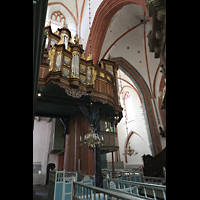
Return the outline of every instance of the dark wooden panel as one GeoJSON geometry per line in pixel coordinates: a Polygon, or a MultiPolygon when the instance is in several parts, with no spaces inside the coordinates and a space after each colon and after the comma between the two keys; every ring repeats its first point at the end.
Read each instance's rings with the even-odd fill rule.
{"type": "Polygon", "coordinates": [[[102,81],[100,81],[100,92],[105,93],[106,93],[106,83],[102,81]]]}
{"type": "Polygon", "coordinates": [[[115,146],[115,136],[114,135],[110,135],[110,146],[115,146]]]}
{"type": "Polygon", "coordinates": [[[111,95],[113,98],[113,89],[111,85],[107,84],[107,94],[111,95]]]}
{"type": "Polygon", "coordinates": [[[96,80],[95,83],[95,91],[99,91],[99,80],[96,80]]]}

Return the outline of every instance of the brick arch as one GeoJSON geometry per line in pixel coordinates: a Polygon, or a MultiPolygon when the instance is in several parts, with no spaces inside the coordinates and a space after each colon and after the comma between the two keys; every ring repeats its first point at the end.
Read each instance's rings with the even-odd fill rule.
{"type": "Polygon", "coordinates": [[[158,129],[155,117],[155,115],[151,99],[152,99],[152,96],[149,88],[146,82],[141,75],[136,69],[133,65],[131,65],[128,61],[121,57],[117,57],[110,59],[113,61],[118,65],[121,70],[125,72],[128,77],[132,80],[138,91],[142,99],[142,104],[144,109],[144,113],[147,124],[147,131],[150,143],[152,154],[155,155],[159,153],[162,149],[159,132],[158,129]]]}
{"type": "MultiPolygon", "coordinates": [[[[146,7],[145,0],[117,0],[119,1],[113,0],[103,0],[96,12],[95,15],[91,29],[91,43],[92,43],[91,47],[91,51],[94,65],[97,65],[102,47],[106,34],[109,25],[112,18],[116,13],[119,10],[124,6],[130,4],[137,4],[141,6],[148,15],[148,11],[146,7]]],[[[88,57],[90,50],[90,42],[88,38],[85,52],[85,56],[88,57]]],[[[150,20],[151,22],[151,17],[150,20]]]]}

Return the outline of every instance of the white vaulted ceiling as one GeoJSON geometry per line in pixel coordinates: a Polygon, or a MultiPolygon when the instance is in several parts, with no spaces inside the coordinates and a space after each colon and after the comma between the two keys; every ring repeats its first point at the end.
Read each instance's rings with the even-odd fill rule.
{"type": "MultiPolygon", "coordinates": [[[[107,59],[109,54],[113,57],[122,57],[128,61],[132,66],[134,66],[144,79],[146,82],[153,96],[154,90],[157,98],[158,90],[161,78],[161,74],[159,71],[159,67],[160,59],[154,59],[154,53],[149,52],[148,41],[147,35],[151,29],[151,24],[149,20],[146,24],[137,25],[143,20],[147,20],[148,16],[144,13],[144,9],[140,5],[132,3],[124,6],[114,15],[106,32],[106,35],[102,47],[99,59],[103,58],[107,59]]],[[[51,15],[54,11],[58,11],[62,12],[65,17],[72,35],[74,35],[77,33],[82,40],[83,48],[85,49],[87,43],[89,32],[89,0],[49,0],[48,4],[46,21],[50,20],[51,15]]],[[[93,21],[96,12],[98,8],[101,4],[103,0],[97,0],[90,0],[91,6],[91,21],[93,21]]],[[[53,22],[52,20],[52,24],[58,24],[61,28],[61,23],[53,22]]],[[[105,2],[110,0],[104,0],[105,2]]],[[[100,41],[103,38],[99,38],[100,41]]]]}

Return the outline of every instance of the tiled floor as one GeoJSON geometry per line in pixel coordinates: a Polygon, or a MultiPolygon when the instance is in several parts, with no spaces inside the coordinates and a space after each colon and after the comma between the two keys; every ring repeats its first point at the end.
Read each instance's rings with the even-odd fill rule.
{"type": "Polygon", "coordinates": [[[48,198],[47,185],[41,185],[37,186],[33,186],[33,200],[48,200],[48,198]]]}

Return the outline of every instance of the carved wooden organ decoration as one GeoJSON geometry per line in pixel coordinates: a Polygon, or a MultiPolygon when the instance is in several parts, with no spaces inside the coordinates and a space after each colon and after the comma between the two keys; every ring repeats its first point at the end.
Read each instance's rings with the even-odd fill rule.
{"type": "Polygon", "coordinates": [[[50,24],[44,28],[47,33],[47,36],[43,58],[40,68],[39,76],[39,80],[38,84],[40,88],[47,86],[51,82],[58,85],[63,88],[64,88],[67,95],[71,96],[75,98],[79,98],[83,95],[91,95],[92,101],[96,102],[98,101],[104,104],[107,103],[112,106],[117,116],[122,110],[121,106],[119,105],[117,87],[117,73],[118,67],[114,62],[110,60],[102,59],[97,66],[93,66],[93,61],[90,54],[87,59],[85,57],[83,48],[77,36],[74,37],[74,41],[72,41],[71,33],[65,25],[60,29],[53,33],[52,32],[50,24]]]}

